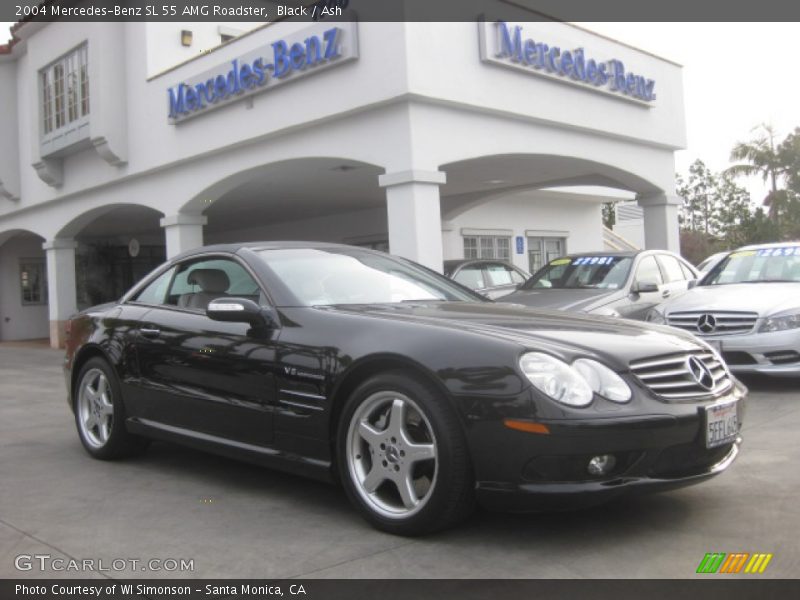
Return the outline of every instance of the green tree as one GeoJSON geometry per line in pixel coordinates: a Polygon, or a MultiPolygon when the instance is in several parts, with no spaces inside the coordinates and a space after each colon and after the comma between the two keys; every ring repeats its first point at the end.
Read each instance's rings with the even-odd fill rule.
{"type": "Polygon", "coordinates": [[[678,193],[684,200],[680,213],[681,231],[681,247],[685,256],[691,260],[700,260],[714,252],[754,242],[753,238],[758,238],[769,233],[769,221],[754,217],[748,191],[736,183],[732,175],[726,172],[720,174],[712,172],[701,160],[697,160],[690,166],[688,177],[684,179],[678,174],[676,188],[678,193]]]}
{"type": "Polygon", "coordinates": [[[683,198],[684,202],[680,210],[679,220],[684,228],[696,232],[701,232],[707,236],[717,235],[720,225],[719,220],[718,177],[710,171],[702,160],[698,159],[690,165],[688,179],[684,179],[679,175],[677,176],[676,189],[679,196],[683,198]]]}
{"type": "Polygon", "coordinates": [[[724,242],[725,248],[732,248],[754,242],[749,239],[746,224],[751,222],[753,218],[753,209],[748,191],[737,184],[729,174],[723,173],[717,177],[717,183],[715,194],[716,217],[718,224],[718,233],[724,242]]]}
{"type": "Polygon", "coordinates": [[[769,187],[769,192],[763,201],[764,205],[769,206],[769,215],[779,222],[785,207],[786,198],[779,187],[786,173],[785,158],[781,157],[776,139],[777,134],[772,126],[767,124],[762,124],[751,130],[756,134],[749,142],[738,142],[731,151],[730,160],[737,162],[725,171],[732,176],[759,176],[769,187]]]}
{"type": "Polygon", "coordinates": [[[781,234],[784,239],[800,239],[800,128],[796,128],[781,143],[778,148],[778,155],[784,171],[786,186],[785,195],[782,199],[783,210],[781,234]]]}
{"type": "Polygon", "coordinates": [[[787,188],[795,194],[800,196],[800,126],[791,132],[778,147],[778,156],[786,178],[787,188]]]}
{"type": "Polygon", "coordinates": [[[769,217],[762,207],[758,207],[740,224],[740,242],[736,243],[732,247],[749,244],[772,242],[780,237],[778,226],[774,220],[769,217]]]}
{"type": "Polygon", "coordinates": [[[603,225],[609,229],[613,229],[616,221],[615,207],[613,202],[607,202],[602,204],[602,217],[603,225]]]}

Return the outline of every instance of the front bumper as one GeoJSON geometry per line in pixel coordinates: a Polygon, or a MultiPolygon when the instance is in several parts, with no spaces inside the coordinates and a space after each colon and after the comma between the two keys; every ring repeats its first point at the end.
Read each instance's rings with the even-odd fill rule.
{"type": "Polygon", "coordinates": [[[614,417],[588,414],[584,419],[536,419],[549,427],[549,434],[537,434],[511,430],[500,422],[475,424],[470,435],[477,482],[476,492],[479,503],[489,509],[521,512],[543,510],[559,510],[596,505],[625,494],[665,491],[700,483],[726,470],[736,459],[742,441],[740,435],[745,409],[746,388],[737,381],[728,393],[712,401],[659,403],[661,414],[645,414],[614,417]],[[739,431],[735,440],[714,448],[706,448],[706,406],[736,402],[739,431]],[[587,468],[590,458],[599,455],[613,455],[617,463],[611,471],[601,476],[590,475],[587,468]]]}
{"type": "Polygon", "coordinates": [[[476,492],[478,501],[485,509],[517,512],[526,512],[542,510],[560,510],[587,507],[601,504],[626,494],[663,492],[700,483],[725,471],[737,458],[742,441],[740,436],[727,450],[722,459],[694,473],[671,477],[643,476],[626,476],[603,481],[590,481],[555,483],[526,483],[499,485],[492,483],[479,484],[476,492]]]}
{"type": "MultiPolygon", "coordinates": [[[[800,376],[800,330],[792,330],[764,333],[753,332],[741,335],[703,336],[698,337],[716,348],[722,355],[731,371],[739,374],[746,373],[755,373],[784,376],[800,376]]],[[[760,325],[760,319],[756,328],[760,325]]]]}

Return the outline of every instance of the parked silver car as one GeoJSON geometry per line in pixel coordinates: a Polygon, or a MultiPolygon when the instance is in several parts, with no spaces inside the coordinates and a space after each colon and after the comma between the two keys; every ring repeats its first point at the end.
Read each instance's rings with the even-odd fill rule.
{"type": "Polygon", "coordinates": [[[555,259],[538,271],[515,292],[502,298],[502,302],[511,302],[533,307],[554,309],[644,320],[649,311],[667,298],[678,296],[686,292],[699,276],[697,270],[678,255],[662,250],[641,250],[635,251],[573,254],[555,259]]]}
{"type": "Polygon", "coordinates": [[[731,253],[708,272],[695,288],[679,298],[665,302],[651,311],[647,320],[670,325],[693,333],[717,349],[733,371],[741,373],[753,372],[778,375],[800,375],[800,242],[787,242],[743,247],[731,253]]]}
{"type": "Polygon", "coordinates": [[[724,258],[729,254],[729,251],[724,251],[722,252],[714,253],[706,258],[698,264],[696,268],[701,274],[705,274],[709,271],[724,258]]]}
{"type": "Polygon", "coordinates": [[[528,273],[505,261],[494,259],[464,259],[444,261],[444,274],[451,279],[491,299],[497,299],[513,292],[530,277],[528,273]]]}

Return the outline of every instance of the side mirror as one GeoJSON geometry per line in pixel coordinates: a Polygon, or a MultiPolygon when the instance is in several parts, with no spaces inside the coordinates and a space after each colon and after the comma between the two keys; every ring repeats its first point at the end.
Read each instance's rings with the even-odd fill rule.
{"type": "Polygon", "coordinates": [[[256,328],[272,328],[275,324],[271,309],[261,306],[250,299],[234,297],[225,297],[212,300],[208,305],[206,314],[210,319],[218,321],[247,323],[256,328]]]}
{"type": "Polygon", "coordinates": [[[687,285],[687,289],[692,289],[697,286],[698,282],[698,279],[693,279],[689,280],[687,285]]]}
{"type": "Polygon", "coordinates": [[[645,293],[658,292],[658,284],[652,281],[637,281],[632,285],[631,289],[631,293],[638,294],[645,293]]]}

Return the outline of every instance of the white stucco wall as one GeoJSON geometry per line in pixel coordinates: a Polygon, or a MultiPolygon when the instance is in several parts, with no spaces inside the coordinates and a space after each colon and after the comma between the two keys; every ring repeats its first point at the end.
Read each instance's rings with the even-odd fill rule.
{"type": "MultiPolygon", "coordinates": [[[[659,98],[650,109],[581,88],[480,62],[477,23],[362,23],[358,25],[359,59],[257,95],[251,103],[240,101],[174,126],[167,121],[167,89],[199,73],[225,65],[243,54],[310,26],[306,23],[282,22],[255,31],[158,76],[152,76],[147,54],[156,55],[163,44],[173,44],[181,24],[173,24],[163,39],[153,24],[63,23],[29,24],[19,31],[25,39],[16,49],[21,201],[15,204],[0,201],[0,229],[13,226],[11,217],[18,209],[42,205],[58,199],[60,211],[37,214],[35,224],[48,236],[65,218],[65,213],[80,214],[84,206],[131,199],[146,203],[151,196],[131,187],[142,177],[146,188],[158,185],[169,193],[154,203],[173,211],[218,179],[244,169],[295,156],[339,156],[378,165],[390,172],[412,167],[431,170],[453,161],[490,154],[522,153],[573,156],[599,161],[636,174],[644,186],[672,193],[673,151],[685,143],[680,67],[582,30],[562,24],[526,24],[531,34],[566,45],[582,45],[599,55],[620,57],[632,68],[657,78],[659,98]],[[88,41],[92,95],[92,136],[106,138],[109,148],[126,162],[114,167],[90,149],[63,158],[63,185],[53,188],[42,181],[30,165],[39,159],[38,69],[84,41],[88,41]]],[[[165,61],[174,62],[177,54],[165,51],[165,61]]]]}
{"type": "Polygon", "coordinates": [[[644,233],[644,225],[643,220],[639,219],[640,220],[628,220],[617,223],[613,227],[613,232],[624,238],[639,248],[644,248],[645,244],[644,233]]]}
{"type": "Polygon", "coordinates": [[[572,127],[603,133],[612,137],[634,139],[660,146],[682,147],[686,143],[681,68],[676,64],[566,23],[548,22],[508,23],[512,29],[516,24],[522,27],[522,39],[529,38],[568,50],[584,48],[588,56],[621,60],[630,71],[646,75],[656,81],[657,100],[650,106],[635,105],[619,98],[593,91],[591,86],[572,84],[567,76],[554,80],[538,76],[535,69],[518,71],[481,62],[476,42],[479,23],[407,23],[406,32],[409,64],[426,66],[409,70],[409,88],[414,92],[452,103],[505,113],[523,115],[542,123],[569,123],[572,127]]]}
{"type": "Polygon", "coordinates": [[[15,62],[7,60],[0,61],[0,117],[0,181],[0,205],[5,205],[9,207],[16,205],[20,195],[20,165],[18,153],[19,141],[16,80],[17,76],[17,66],[15,62]]]}
{"type": "Polygon", "coordinates": [[[224,23],[202,22],[150,22],[145,24],[147,31],[147,42],[146,53],[148,78],[154,76],[181,63],[194,58],[221,45],[220,31],[233,34],[242,34],[262,26],[264,23],[252,22],[228,22],[224,23]],[[192,44],[184,47],[181,42],[181,33],[184,29],[192,33],[192,44]]]}
{"type": "Polygon", "coordinates": [[[526,239],[522,254],[517,254],[512,238],[512,263],[522,269],[529,270],[526,231],[536,231],[542,236],[566,237],[566,252],[585,252],[603,249],[602,234],[601,199],[558,192],[537,191],[514,194],[471,209],[445,222],[445,231],[443,237],[445,259],[463,258],[463,240],[462,229],[497,229],[513,231],[512,237],[521,236],[526,239]]]}

